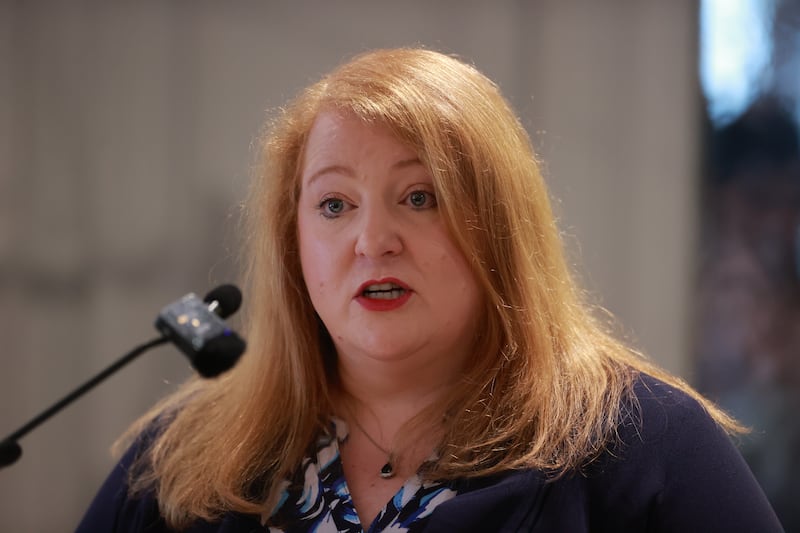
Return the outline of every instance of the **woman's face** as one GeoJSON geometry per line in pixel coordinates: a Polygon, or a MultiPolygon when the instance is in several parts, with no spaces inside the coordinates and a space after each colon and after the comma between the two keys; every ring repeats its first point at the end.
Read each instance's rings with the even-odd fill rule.
{"type": "Polygon", "coordinates": [[[298,233],[303,274],[313,305],[330,333],[340,357],[393,361],[415,357],[424,365],[443,358],[462,363],[474,341],[481,300],[479,287],[464,257],[450,237],[438,208],[432,178],[413,150],[400,142],[385,125],[365,123],[350,115],[324,112],[316,120],[310,132],[302,164],[301,187],[298,214],[298,233]]]}

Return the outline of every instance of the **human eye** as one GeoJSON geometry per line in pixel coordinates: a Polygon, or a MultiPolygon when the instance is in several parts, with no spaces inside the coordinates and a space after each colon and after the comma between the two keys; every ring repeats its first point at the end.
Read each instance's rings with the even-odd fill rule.
{"type": "Polygon", "coordinates": [[[404,201],[414,209],[428,209],[436,207],[437,203],[434,193],[430,191],[422,189],[418,189],[410,192],[404,201]]]}
{"type": "Polygon", "coordinates": [[[353,207],[352,205],[343,199],[335,196],[325,197],[318,205],[317,208],[322,216],[326,218],[336,218],[353,207]]]}

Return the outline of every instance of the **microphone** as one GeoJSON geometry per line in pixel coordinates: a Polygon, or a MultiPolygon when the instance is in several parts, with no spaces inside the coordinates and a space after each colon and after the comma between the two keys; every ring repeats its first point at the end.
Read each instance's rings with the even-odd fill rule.
{"type": "Polygon", "coordinates": [[[210,291],[202,301],[192,293],[165,307],[156,319],[156,327],[163,335],[136,347],[79,387],[32,419],[0,442],[0,468],[13,464],[23,453],[17,441],[24,436],[147,350],[171,341],[188,356],[194,368],[205,377],[214,377],[231,368],[245,350],[246,343],[222,321],[237,311],[241,305],[242,295],[238,288],[227,283],[210,291]]]}
{"type": "Polygon", "coordinates": [[[188,357],[193,367],[205,378],[214,377],[233,367],[246,348],[245,342],[221,320],[233,313],[241,306],[241,293],[237,287],[227,284],[218,287],[208,293],[202,302],[194,293],[190,293],[162,309],[155,323],[156,329],[172,342],[188,357]]]}
{"type": "Polygon", "coordinates": [[[214,312],[223,319],[227,318],[239,310],[242,302],[242,295],[240,290],[235,285],[229,284],[223,284],[213,289],[204,297],[203,301],[208,304],[209,310],[214,312]]]}

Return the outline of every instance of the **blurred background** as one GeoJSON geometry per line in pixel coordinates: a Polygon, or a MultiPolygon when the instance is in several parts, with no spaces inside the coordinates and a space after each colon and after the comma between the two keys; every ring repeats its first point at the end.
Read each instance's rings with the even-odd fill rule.
{"type": "MultiPolygon", "coordinates": [[[[357,52],[376,47],[420,45],[461,56],[496,81],[517,110],[542,157],[570,257],[583,284],[618,318],[620,333],[662,365],[684,377],[754,429],[739,444],[789,531],[799,531],[800,411],[800,140],[800,6],[793,0],[688,1],[463,0],[387,2],[329,1],[23,1],[1,0],[0,5],[0,361],[0,439],[134,346],[157,335],[151,324],[161,307],[188,292],[203,294],[218,283],[237,280],[237,225],[239,209],[256,156],[258,135],[266,117],[300,89],[357,52]]],[[[0,471],[0,522],[4,531],[72,531],[113,463],[108,447],[133,419],[191,374],[187,363],[174,347],[165,347],[145,355],[21,441],[25,453],[17,464],[0,471]]]]}

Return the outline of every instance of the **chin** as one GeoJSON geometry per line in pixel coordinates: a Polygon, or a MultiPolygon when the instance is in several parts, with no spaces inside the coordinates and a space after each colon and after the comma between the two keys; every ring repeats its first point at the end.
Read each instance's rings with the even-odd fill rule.
{"type": "Polygon", "coordinates": [[[397,361],[405,359],[415,352],[409,349],[402,349],[398,348],[388,349],[384,346],[376,346],[374,347],[364,347],[362,353],[366,356],[374,360],[381,361],[397,361]]]}
{"type": "Polygon", "coordinates": [[[350,345],[354,354],[359,354],[370,359],[378,361],[397,361],[405,359],[417,352],[423,345],[419,343],[412,345],[407,343],[408,338],[402,339],[407,342],[399,343],[398,339],[386,336],[372,337],[366,342],[354,343],[350,345]]]}

